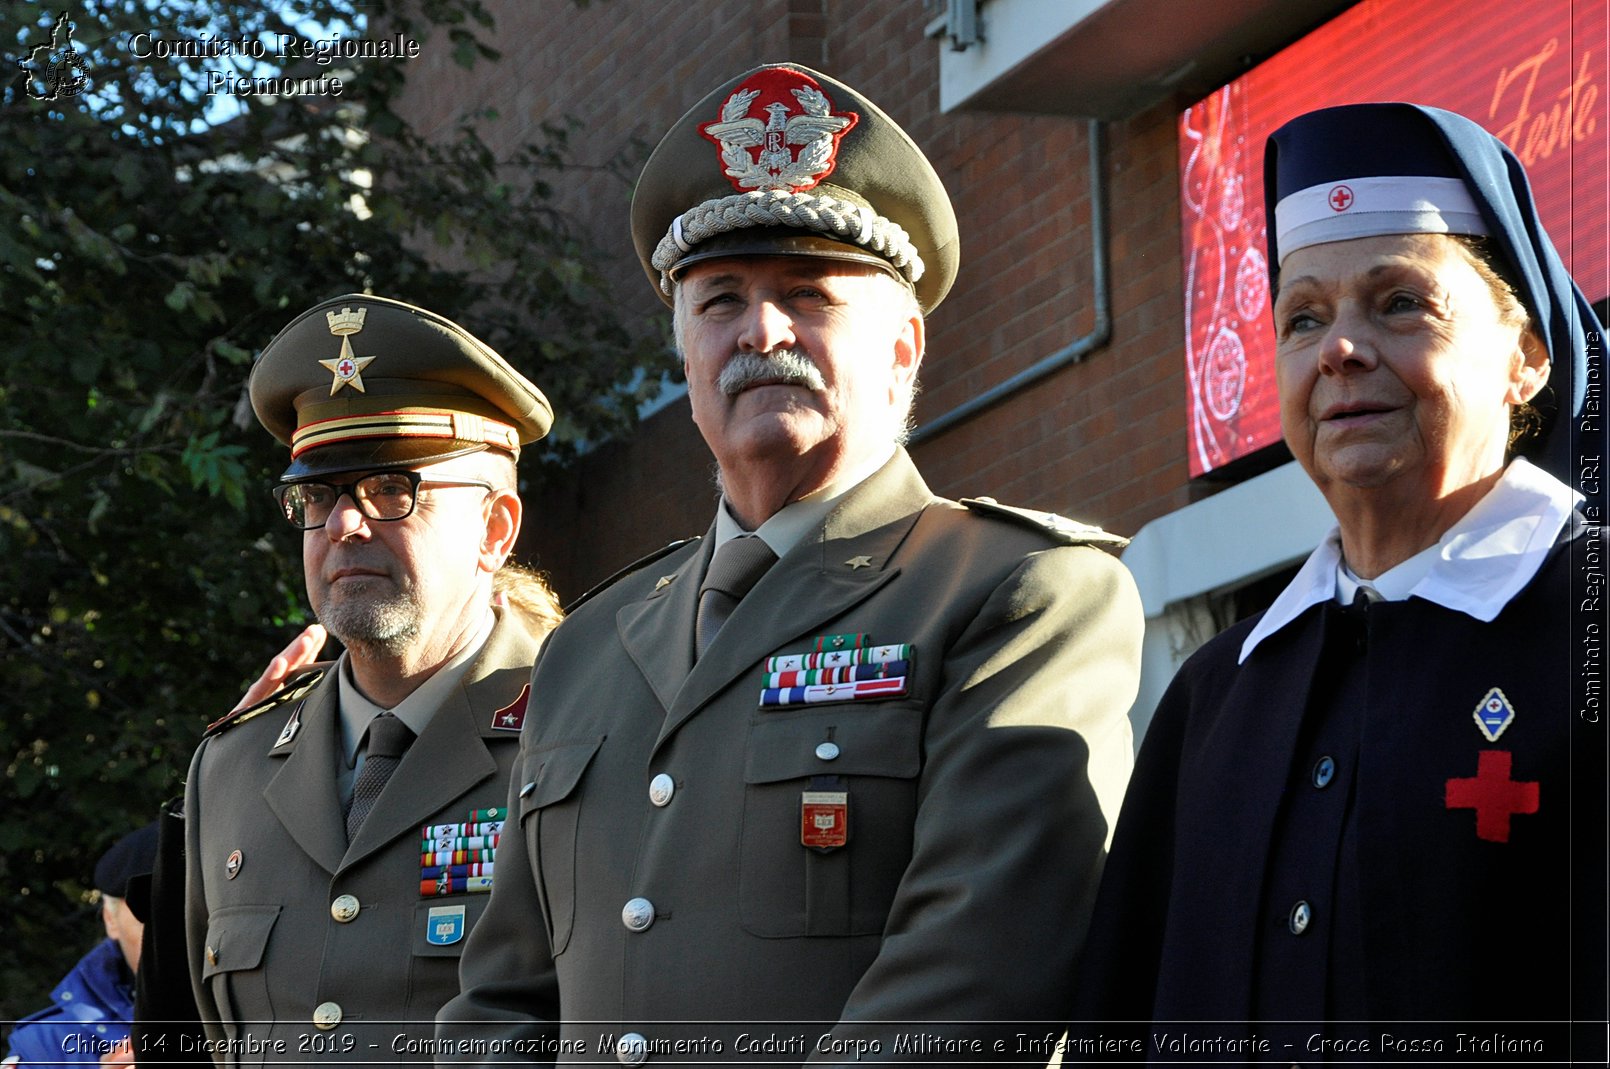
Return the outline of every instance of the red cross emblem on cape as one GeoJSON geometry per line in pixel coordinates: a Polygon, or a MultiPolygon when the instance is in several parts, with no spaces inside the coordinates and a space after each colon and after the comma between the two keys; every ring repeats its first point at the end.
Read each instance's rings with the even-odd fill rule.
{"type": "Polygon", "coordinates": [[[718,120],[700,125],[700,133],[717,146],[726,177],[739,192],[758,190],[810,190],[835,169],[840,139],[860,120],[857,112],[839,113],[815,80],[794,70],[773,67],[762,70],[738,86],[723,105],[718,120]]]}
{"type": "Polygon", "coordinates": [[[1450,778],[1445,784],[1445,809],[1472,808],[1476,813],[1476,834],[1480,840],[1502,843],[1509,841],[1511,817],[1518,814],[1535,814],[1539,807],[1539,782],[1517,782],[1511,778],[1512,754],[1506,751],[1481,751],[1478,756],[1477,775],[1469,778],[1450,778]]]}

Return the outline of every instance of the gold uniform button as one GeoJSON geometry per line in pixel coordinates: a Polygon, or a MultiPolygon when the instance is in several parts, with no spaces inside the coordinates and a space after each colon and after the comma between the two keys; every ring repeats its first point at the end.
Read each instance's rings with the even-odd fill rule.
{"type": "Polygon", "coordinates": [[[327,1001],[317,1006],[313,1013],[312,1020],[316,1027],[322,1030],[330,1030],[340,1024],[343,1018],[343,1012],[339,1004],[332,1001],[327,1001]]]}
{"type": "Polygon", "coordinates": [[[358,916],[361,907],[359,901],[355,896],[348,894],[343,894],[334,899],[331,905],[330,910],[333,919],[339,923],[349,923],[358,916]]]}
{"type": "Polygon", "coordinates": [[[210,965],[216,966],[218,962],[218,956],[215,947],[208,945],[205,952],[207,960],[210,965]]]}

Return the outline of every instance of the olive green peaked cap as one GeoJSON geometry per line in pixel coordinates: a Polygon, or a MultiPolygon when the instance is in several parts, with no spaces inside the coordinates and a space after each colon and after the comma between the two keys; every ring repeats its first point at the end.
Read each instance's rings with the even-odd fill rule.
{"type": "Polygon", "coordinates": [[[362,294],[350,294],[325,301],[299,315],[267,345],[253,368],[248,388],[254,411],[265,428],[292,450],[292,464],[281,477],[285,481],[359,469],[412,466],[495,447],[518,457],[520,447],[544,436],[552,424],[552,408],[542,392],[490,347],[453,321],[408,303],[362,294]]]}
{"type": "Polygon", "coordinates": [[[822,73],[792,64],[770,64],[750,71],[718,87],[678,120],[650,156],[634,192],[630,225],[637,254],[661,298],[670,304],[671,284],[689,265],[717,257],[755,255],[805,255],[872,263],[910,285],[924,313],[936,307],[951,288],[959,263],[959,235],[952,205],[940,179],[920,149],[892,119],[854,89],[822,73]]]}

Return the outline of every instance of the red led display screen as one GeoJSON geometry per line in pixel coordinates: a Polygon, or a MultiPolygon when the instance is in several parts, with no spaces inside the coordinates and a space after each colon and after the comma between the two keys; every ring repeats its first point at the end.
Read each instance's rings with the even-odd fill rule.
{"type": "Polygon", "coordinates": [[[1280,440],[1267,274],[1261,153],[1268,134],[1292,117],[1314,108],[1361,101],[1406,100],[1454,110],[1475,119],[1506,142],[1528,167],[1546,227],[1590,301],[1607,296],[1607,143],[1610,139],[1610,68],[1606,68],[1607,0],[1366,0],[1183,112],[1178,127],[1185,296],[1187,400],[1191,475],[1201,475],[1280,440]]]}

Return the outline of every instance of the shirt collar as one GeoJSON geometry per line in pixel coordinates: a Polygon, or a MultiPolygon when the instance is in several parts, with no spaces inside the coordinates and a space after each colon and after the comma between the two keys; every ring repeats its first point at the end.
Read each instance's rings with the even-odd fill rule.
{"type": "MultiPolygon", "coordinates": [[[[1488,623],[1533,579],[1568,521],[1581,495],[1521,457],[1508,464],[1498,483],[1436,543],[1369,582],[1385,600],[1424,599],[1488,623]]],[[[1348,604],[1359,584],[1343,565],[1339,528],[1332,529],[1244,640],[1239,660],[1243,663],[1260,642],[1286,626],[1313,605],[1333,598],[1348,604]]]]}
{"type": "Polygon", "coordinates": [[[822,524],[846,494],[879,470],[894,456],[894,448],[892,444],[889,449],[848,470],[828,485],[787,505],[765,521],[753,532],[746,531],[731,514],[724,496],[718,507],[715,526],[715,549],[732,538],[751,533],[761,538],[780,559],[822,524]]]}
{"type": "Polygon", "coordinates": [[[1421,580],[1427,576],[1439,558],[1441,547],[1441,542],[1419,552],[1373,579],[1363,579],[1355,574],[1344,558],[1339,560],[1337,568],[1336,601],[1343,606],[1351,605],[1358,590],[1363,588],[1373,593],[1371,600],[1399,601],[1407,599],[1421,580]]]}
{"type": "MultiPolygon", "coordinates": [[[[495,622],[495,615],[488,609],[473,639],[391,711],[417,736],[422,734],[435,711],[459,682],[468,666],[484,645],[495,622]]],[[[343,752],[349,769],[355,762],[359,745],[371,719],[387,711],[364,696],[352,678],[349,655],[343,651],[337,667],[337,682],[343,752]]]]}

